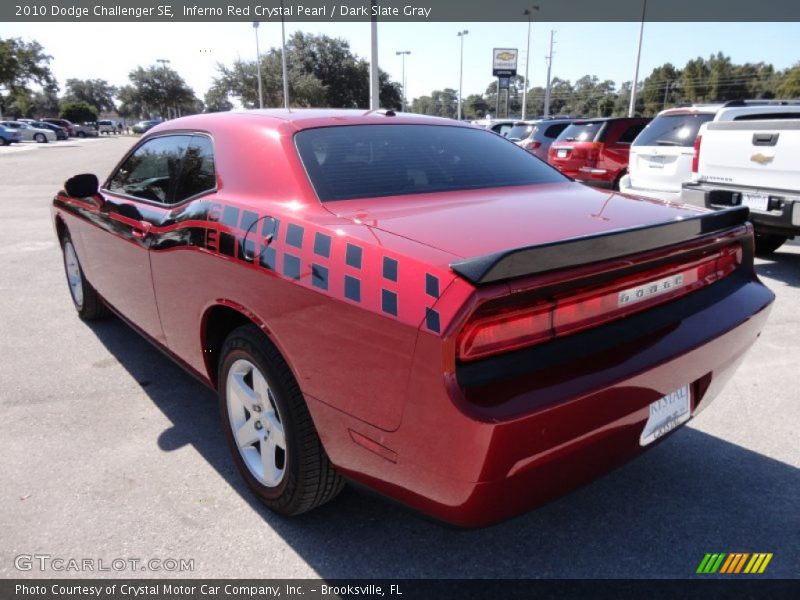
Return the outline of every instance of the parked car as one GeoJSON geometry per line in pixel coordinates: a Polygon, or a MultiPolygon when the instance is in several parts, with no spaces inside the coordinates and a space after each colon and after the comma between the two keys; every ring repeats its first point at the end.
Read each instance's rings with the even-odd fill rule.
{"type": "Polygon", "coordinates": [[[9,145],[13,143],[21,141],[21,136],[18,130],[11,128],[7,128],[0,122],[0,146],[4,146],[9,145]]]}
{"type": "Polygon", "coordinates": [[[513,124],[512,128],[505,133],[506,138],[513,142],[518,143],[522,140],[527,139],[532,133],[537,122],[538,121],[517,121],[513,124]]]}
{"type": "Polygon", "coordinates": [[[48,129],[37,128],[27,123],[16,121],[3,121],[2,125],[8,128],[18,131],[21,141],[35,141],[39,143],[47,143],[50,141],[56,141],[56,134],[52,131],[48,129]]]}
{"type": "Polygon", "coordinates": [[[472,124],[485,128],[497,134],[505,137],[514,126],[517,121],[512,119],[483,119],[485,120],[472,121],[472,124]]]}
{"type": "Polygon", "coordinates": [[[723,104],[700,105],[670,109],[661,112],[647,126],[633,142],[630,152],[628,172],[620,181],[620,188],[622,192],[657,198],[680,201],[682,192],[682,184],[690,181],[695,139],[701,126],[706,122],[779,118],[800,118],[800,105],[779,101],[734,101],[723,104]]]}
{"type": "Polygon", "coordinates": [[[78,138],[95,137],[99,137],[99,132],[96,124],[92,123],[85,123],[81,124],[76,124],[73,126],[75,134],[78,138]]]}
{"type": "Polygon", "coordinates": [[[549,118],[536,121],[528,136],[515,142],[521,147],[532,153],[541,159],[546,161],[548,156],[548,152],[551,145],[574,119],[568,118],[549,118]]]}
{"type": "Polygon", "coordinates": [[[583,183],[610,189],[619,189],[620,178],[627,172],[630,145],[650,120],[646,118],[597,118],[576,120],[566,127],[548,150],[548,162],[563,173],[583,183]]]}
{"type": "Polygon", "coordinates": [[[159,121],[153,120],[143,120],[133,125],[132,129],[133,133],[141,134],[145,133],[151,129],[159,123],[159,121]]]}
{"type": "Polygon", "coordinates": [[[449,120],[383,111],[308,110],[202,114],[164,122],[141,138],[101,184],[91,173],[73,176],[53,199],[53,215],[73,304],[82,319],[101,318],[111,309],[218,393],[223,426],[236,466],[249,486],[273,510],[290,515],[305,512],[337,495],[346,477],[434,517],[460,525],[487,525],[547,501],[638,455],[709,405],[761,332],[774,297],[754,273],[752,232],[743,206],[717,212],[601,192],[573,182],[517,146],[479,128],[449,120]]]}
{"type": "Polygon", "coordinates": [[[49,118],[43,118],[42,121],[57,125],[66,128],[69,136],[72,137],[76,135],[75,127],[70,121],[65,119],[49,118]]]}
{"type": "Polygon", "coordinates": [[[99,134],[117,134],[121,132],[121,127],[119,127],[116,121],[110,120],[101,120],[96,123],[99,134]]]}
{"type": "Polygon", "coordinates": [[[30,124],[31,126],[42,129],[48,129],[54,132],[57,140],[65,140],[69,138],[68,133],[66,129],[57,125],[51,123],[40,121],[32,121],[30,124]]]}

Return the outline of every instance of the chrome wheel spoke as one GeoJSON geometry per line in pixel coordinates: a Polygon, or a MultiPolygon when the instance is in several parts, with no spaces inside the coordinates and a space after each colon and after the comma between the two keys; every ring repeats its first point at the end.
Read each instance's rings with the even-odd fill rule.
{"type": "Polygon", "coordinates": [[[236,431],[235,434],[236,441],[240,448],[245,448],[254,444],[259,441],[260,433],[255,427],[256,420],[252,418],[243,423],[236,431]]]}
{"type": "Polygon", "coordinates": [[[263,479],[265,484],[273,487],[279,483],[282,477],[283,469],[277,468],[276,453],[276,445],[269,436],[261,445],[261,457],[263,472],[263,479]]]}
{"type": "Polygon", "coordinates": [[[283,427],[281,423],[278,421],[275,413],[272,412],[264,416],[268,421],[268,434],[270,443],[274,444],[275,446],[284,450],[286,449],[286,445],[283,427]]]}
{"type": "Polygon", "coordinates": [[[245,409],[250,412],[253,412],[253,408],[256,403],[256,395],[253,389],[250,388],[245,381],[245,377],[246,373],[235,373],[233,376],[233,385],[229,385],[229,395],[245,409]]]}

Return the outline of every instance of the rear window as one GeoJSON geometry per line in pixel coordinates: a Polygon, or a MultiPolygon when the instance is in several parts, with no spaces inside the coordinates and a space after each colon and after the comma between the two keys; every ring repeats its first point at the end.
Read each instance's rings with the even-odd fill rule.
{"type": "Polygon", "coordinates": [[[506,137],[510,140],[515,141],[527,139],[531,135],[533,131],[535,126],[531,124],[518,124],[513,127],[507,132],[506,137]]]}
{"type": "Polygon", "coordinates": [[[706,113],[692,114],[664,115],[652,120],[633,142],[633,146],[674,146],[689,147],[693,145],[699,129],[702,124],[710,121],[714,118],[714,114],[706,113]]]}
{"type": "Polygon", "coordinates": [[[581,123],[572,123],[564,130],[558,138],[558,141],[589,142],[596,141],[604,128],[605,122],[583,122],[581,123]]]}
{"type": "Polygon", "coordinates": [[[528,152],[502,138],[483,130],[459,127],[424,125],[351,125],[303,130],[296,134],[295,141],[301,159],[320,200],[327,201],[398,195],[562,182],[567,181],[564,177],[528,152]]]}
{"type": "Polygon", "coordinates": [[[570,123],[562,123],[549,126],[543,133],[544,137],[554,139],[558,137],[570,123]]]}

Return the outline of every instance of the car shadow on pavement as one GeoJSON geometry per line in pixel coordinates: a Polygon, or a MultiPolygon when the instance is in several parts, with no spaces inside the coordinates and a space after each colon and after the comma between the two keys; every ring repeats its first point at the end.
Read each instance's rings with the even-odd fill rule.
{"type": "Polygon", "coordinates": [[[774,254],[768,257],[762,258],[762,261],[756,265],[756,272],[761,276],[777,280],[794,287],[800,287],[800,253],[785,251],[794,246],[787,246],[784,249],[780,249],[774,254]]]}
{"type": "Polygon", "coordinates": [[[774,552],[766,577],[796,577],[800,534],[796,503],[800,493],[799,469],[686,426],[644,455],[616,471],[545,506],[497,526],[475,530],[461,530],[431,522],[389,502],[347,488],[336,500],[299,518],[289,519],[270,512],[249,492],[232,463],[220,425],[215,395],[169,360],[117,318],[90,325],[93,331],[172,424],[156,441],[166,453],[190,444],[241,496],[323,579],[350,578],[575,578],[691,578],[706,552],[774,552]]]}

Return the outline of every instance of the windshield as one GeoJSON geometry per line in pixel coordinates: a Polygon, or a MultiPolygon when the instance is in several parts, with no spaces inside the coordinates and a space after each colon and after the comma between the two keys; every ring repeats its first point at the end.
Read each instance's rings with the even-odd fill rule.
{"type": "Polygon", "coordinates": [[[689,147],[693,145],[699,129],[703,123],[710,121],[715,117],[713,113],[696,113],[694,114],[685,114],[663,115],[650,122],[634,141],[632,146],[668,146],[689,147]]]}
{"type": "Polygon", "coordinates": [[[563,176],[523,149],[485,130],[460,127],[424,125],[352,125],[303,130],[296,134],[295,141],[301,159],[320,200],[329,201],[360,198],[561,182],[567,181],[563,176]]]}

